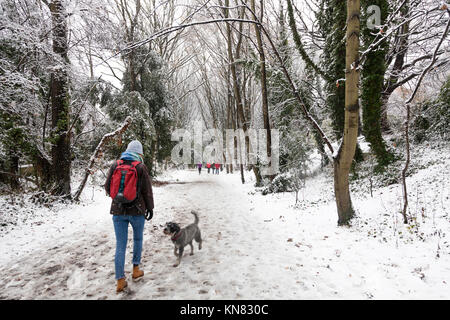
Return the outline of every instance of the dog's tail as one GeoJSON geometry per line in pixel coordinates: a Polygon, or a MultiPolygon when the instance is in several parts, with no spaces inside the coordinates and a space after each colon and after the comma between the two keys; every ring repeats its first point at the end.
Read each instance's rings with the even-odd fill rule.
{"type": "Polygon", "coordinates": [[[199,220],[198,216],[196,211],[192,210],[191,212],[195,217],[195,219],[194,224],[198,224],[199,220]]]}

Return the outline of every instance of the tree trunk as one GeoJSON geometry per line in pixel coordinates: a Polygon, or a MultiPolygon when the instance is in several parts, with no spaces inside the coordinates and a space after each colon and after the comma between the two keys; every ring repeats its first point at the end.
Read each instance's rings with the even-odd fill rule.
{"type": "Polygon", "coordinates": [[[359,42],[360,20],[360,0],[347,0],[347,18],[348,16],[346,39],[346,75],[345,98],[345,117],[343,137],[342,143],[334,160],[334,181],[335,193],[338,215],[338,225],[348,225],[351,219],[354,215],[350,194],[349,185],[349,174],[353,158],[355,153],[357,141],[359,116],[358,88],[359,78],[359,42]]]}
{"type": "Polygon", "coordinates": [[[51,184],[52,178],[51,162],[44,155],[39,152],[35,152],[37,153],[33,156],[33,164],[38,180],[40,189],[46,192],[49,190],[51,184]]]}
{"type": "Polygon", "coordinates": [[[403,193],[404,205],[402,211],[404,224],[407,224],[408,222],[407,210],[408,206],[408,196],[406,180],[406,175],[409,167],[410,161],[410,148],[409,133],[410,111],[410,103],[406,103],[406,112],[407,110],[405,125],[405,140],[406,154],[406,158],[405,165],[402,171],[402,177],[403,193]]]}
{"type": "Polygon", "coordinates": [[[69,63],[67,51],[68,51],[67,33],[66,14],[64,6],[60,0],[54,0],[49,5],[50,11],[52,16],[53,48],[53,52],[60,58],[56,65],[53,69],[51,87],[51,106],[52,120],[51,118],[52,132],[51,136],[52,146],[51,152],[52,160],[52,178],[55,184],[55,188],[54,193],[60,195],[70,198],[71,187],[70,185],[71,179],[70,175],[71,167],[71,154],[70,141],[68,133],[69,127],[70,105],[70,99],[68,91],[68,83],[67,66],[69,63]]]}
{"type": "Polygon", "coordinates": [[[337,208],[338,214],[338,225],[348,225],[350,220],[354,217],[354,211],[352,205],[351,198],[349,190],[349,177],[350,167],[343,163],[341,164],[336,157],[334,160],[334,185],[336,201],[337,208]]]}
{"type": "MultiPolygon", "coordinates": [[[[132,17],[128,8],[127,1],[122,0],[117,4],[121,13],[126,36],[126,40],[131,44],[135,41],[135,31],[137,27],[138,23],[138,17],[141,9],[141,5],[140,0],[135,0],[135,12],[132,17]],[[129,20],[129,26],[127,25],[129,20]]],[[[125,57],[127,65],[127,70],[129,78],[129,84],[128,91],[137,91],[138,89],[137,82],[138,72],[136,64],[137,56],[136,51],[133,47],[125,57]]]]}
{"type": "MultiPolygon", "coordinates": [[[[267,156],[270,162],[271,160],[271,137],[269,111],[268,105],[267,82],[266,65],[266,61],[262,39],[261,31],[259,25],[255,24],[254,25],[257,42],[259,55],[261,90],[262,109],[264,128],[266,130],[267,146],[267,156]]],[[[255,15],[255,20],[263,21],[263,14],[264,10],[263,6],[264,2],[261,0],[260,3],[260,11],[261,13],[259,19],[255,15]]],[[[251,7],[254,14],[256,15],[256,11],[255,0],[251,0],[251,7]]],[[[269,180],[273,180],[275,176],[274,173],[269,176],[269,180]]],[[[257,169],[257,173],[255,170],[255,175],[260,172],[257,169]]],[[[257,179],[258,182],[258,176],[257,179]]]]}
{"type": "Polygon", "coordinates": [[[13,190],[17,190],[20,188],[20,184],[19,180],[17,176],[19,173],[19,158],[17,155],[17,153],[14,154],[16,155],[11,156],[10,159],[11,163],[10,172],[15,175],[10,177],[10,185],[13,190]]]}
{"type": "MultiPolygon", "coordinates": [[[[233,83],[234,94],[234,98],[236,105],[237,112],[236,119],[236,127],[239,127],[240,123],[245,133],[247,130],[247,126],[243,108],[242,100],[238,78],[235,61],[232,50],[232,38],[231,27],[227,22],[226,26],[227,42],[227,49],[230,67],[231,74],[233,83]]],[[[245,179],[243,170],[242,155],[242,150],[238,150],[241,157],[240,171],[241,173],[241,180],[244,185],[245,179]]],[[[242,31],[239,34],[239,39],[236,50],[236,59],[239,59],[239,53],[240,45],[242,38],[242,31]]],[[[229,6],[229,0],[225,0],[225,5],[224,12],[225,18],[228,18],[229,14],[227,7],[229,6]]],[[[237,143],[240,149],[240,144],[235,141],[235,145],[237,143]]],[[[240,24],[240,29],[242,28],[242,24],[240,24]]]]}
{"type": "MultiPolygon", "coordinates": [[[[228,84],[227,93],[227,119],[226,124],[227,122],[227,128],[225,129],[229,129],[233,127],[233,98],[231,90],[230,75],[230,67],[228,67],[227,78],[227,86],[228,84]]],[[[226,166],[227,174],[229,173],[233,173],[232,159],[226,159],[228,164],[226,166]]],[[[229,146],[228,143],[226,146],[228,155],[229,154],[231,154],[230,150],[229,149],[228,150],[229,146]]]]}

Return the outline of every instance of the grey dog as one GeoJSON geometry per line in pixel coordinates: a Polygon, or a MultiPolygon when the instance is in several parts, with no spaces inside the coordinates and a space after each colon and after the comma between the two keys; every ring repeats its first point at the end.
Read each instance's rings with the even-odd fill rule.
{"type": "Polygon", "coordinates": [[[172,266],[176,267],[180,264],[182,256],[184,251],[184,247],[189,244],[191,248],[191,252],[190,255],[193,255],[193,240],[199,243],[199,251],[202,247],[202,242],[201,233],[198,225],[199,219],[196,211],[191,211],[195,218],[195,222],[181,229],[177,223],[171,222],[166,223],[166,226],[163,231],[165,235],[170,235],[171,239],[174,244],[174,255],[178,258],[176,263],[172,266]],[[176,253],[178,248],[178,254],[176,253]]]}

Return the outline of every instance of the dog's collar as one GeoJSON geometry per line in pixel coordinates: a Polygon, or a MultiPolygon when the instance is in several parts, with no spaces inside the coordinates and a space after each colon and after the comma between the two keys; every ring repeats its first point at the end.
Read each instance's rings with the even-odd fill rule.
{"type": "Polygon", "coordinates": [[[180,230],[178,233],[179,234],[174,235],[176,236],[171,237],[172,242],[173,241],[176,241],[181,235],[182,234],[180,230]]]}

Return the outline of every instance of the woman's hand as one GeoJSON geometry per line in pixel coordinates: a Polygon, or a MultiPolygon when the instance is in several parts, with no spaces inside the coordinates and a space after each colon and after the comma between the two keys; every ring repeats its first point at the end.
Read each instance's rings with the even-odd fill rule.
{"type": "Polygon", "coordinates": [[[145,219],[148,221],[152,219],[153,215],[153,210],[150,209],[149,211],[147,208],[145,215],[145,219]]]}

